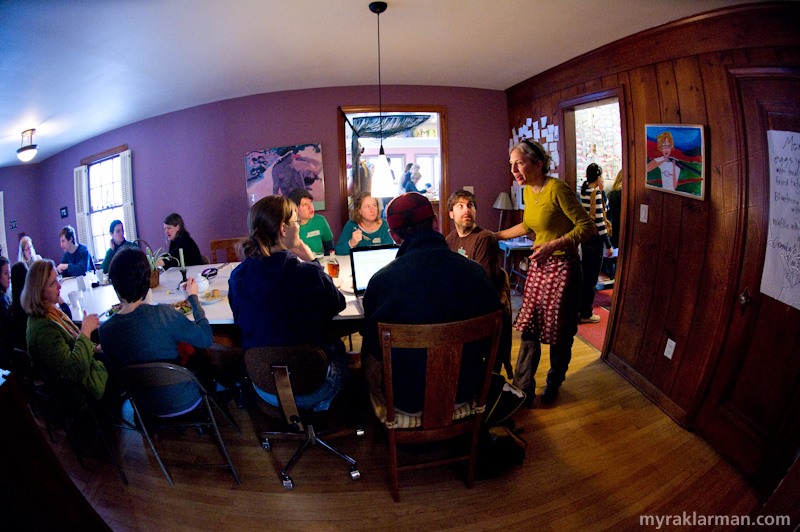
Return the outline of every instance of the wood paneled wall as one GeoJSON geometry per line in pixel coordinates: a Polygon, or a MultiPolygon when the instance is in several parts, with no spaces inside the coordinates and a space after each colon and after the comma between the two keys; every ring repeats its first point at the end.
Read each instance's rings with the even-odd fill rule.
{"type": "MultiPolygon", "coordinates": [[[[508,89],[510,127],[517,128],[529,117],[547,116],[558,124],[559,102],[619,86],[623,88],[628,143],[623,147],[623,164],[629,178],[624,186],[624,224],[614,310],[615,317],[607,336],[606,360],[680,423],[690,427],[720,355],[719,350],[734,303],[735,244],[742,236],[742,213],[748,197],[742,187],[745,157],[738,142],[727,68],[744,65],[777,66],[800,64],[800,4],[779,2],[736,7],[703,14],[655,28],[610,44],[508,89]],[[645,188],[645,123],[701,124],[705,126],[706,153],[706,200],[700,201],[645,188]],[[678,343],[671,361],[662,355],[669,337],[678,343]],[[639,209],[642,204],[649,206],[649,222],[639,223],[639,209]]],[[[575,176],[560,176],[575,184],[575,176]]],[[[562,160],[567,156],[560,145],[562,160]]]]}

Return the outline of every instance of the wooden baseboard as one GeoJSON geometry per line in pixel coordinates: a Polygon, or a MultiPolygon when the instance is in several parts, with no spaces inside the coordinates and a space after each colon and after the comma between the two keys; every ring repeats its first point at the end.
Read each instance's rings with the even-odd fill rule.
{"type": "Polygon", "coordinates": [[[629,382],[669,416],[677,423],[689,431],[691,427],[686,425],[687,417],[687,412],[673,401],[665,394],[628,364],[609,350],[605,359],[607,363],[629,382]]]}

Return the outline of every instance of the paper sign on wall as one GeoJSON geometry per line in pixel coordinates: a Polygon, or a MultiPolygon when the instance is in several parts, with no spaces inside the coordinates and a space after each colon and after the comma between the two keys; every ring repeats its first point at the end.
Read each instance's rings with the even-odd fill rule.
{"type": "Polygon", "coordinates": [[[800,132],[792,132],[771,130],[767,131],[769,162],[769,223],[765,257],[760,290],[764,294],[800,310],[800,132]]]}

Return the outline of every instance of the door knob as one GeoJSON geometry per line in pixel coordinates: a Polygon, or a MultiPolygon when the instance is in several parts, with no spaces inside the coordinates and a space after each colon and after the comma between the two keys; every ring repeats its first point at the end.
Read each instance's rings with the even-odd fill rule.
{"type": "Polygon", "coordinates": [[[743,310],[750,304],[752,300],[749,294],[749,287],[745,287],[743,291],[739,296],[738,300],[743,310]]]}

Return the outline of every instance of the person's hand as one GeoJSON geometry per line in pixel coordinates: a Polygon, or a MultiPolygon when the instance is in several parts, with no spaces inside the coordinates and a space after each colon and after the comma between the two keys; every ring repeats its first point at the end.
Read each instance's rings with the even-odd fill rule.
{"type": "Polygon", "coordinates": [[[605,252],[606,257],[611,258],[613,254],[613,249],[609,248],[607,248],[605,252]]]}
{"type": "Polygon", "coordinates": [[[163,259],[159,259],[156,263],[156,266],[159,267],[159,266],[162,267],[164,266],[164,262],[163,259]]]}
{"type": "Polygon", "coordinates": [[[538,244],[534,244],[532,249],[533,251],[529,258],[537,263],[541,263],[545,261],[552,256],[553,252],[556,251],[556,246],[555,241],[546,242],[538,244]]]}
{"type": "Polygon", "coordinates": [[[316,255],[306,243],[301,241],[300,245],[292,250],[295,255],[302,260],[307,261],[312,261],[316,259],[316,255]]]}
{"type": "Polygon", "coordinates": [[[356,229],[352,234],[349,244],[351,248],[355,247],[360,243],[363,238],[363,233],[361,229],[356,229]]]}
{"type": "Polygon", "coordinates": [[[64,263],[62,263],[56,266],[58,273],[62,273],[68,268],[68,264],[64,263]]]}
{"type": "Polygon", "coordinates": [[[94,349],[94,353],[100,353],[102,352],[102,348],[100,344],[97,344],[94,349]]]}
{"type": "Polygon", "coordinates": [[[195,278],[189,277],[187,281],[185,286],[185,290],[187,295],[187,298],[192,295],[198,295],[199,290],[195,278]]]}
{"type": "Polygon", "coordinates": [[[84,310],[83,315],[83,319],[81,325],[81,333],[85,335],[87,338],[91,338],[91,333],[98,329],[99,325],[99,319],[97,314],[89,314],[88,316],[84,310]]]}

